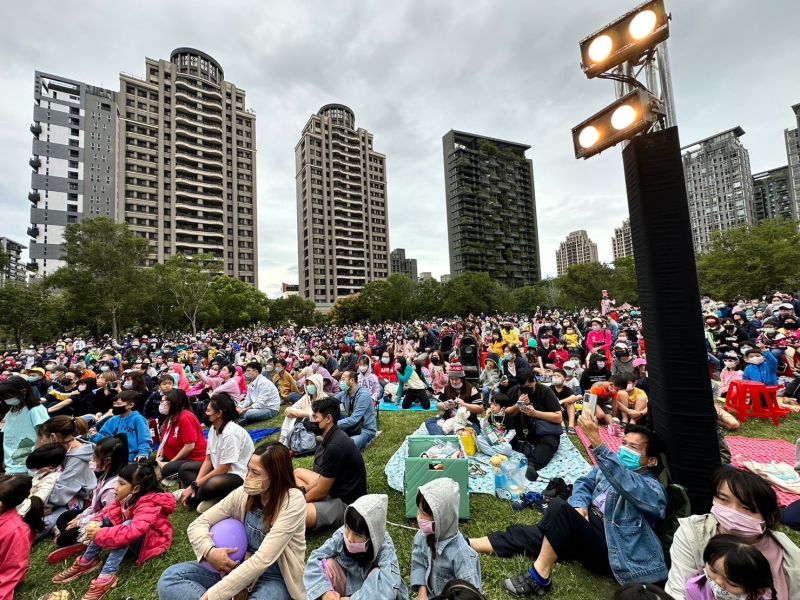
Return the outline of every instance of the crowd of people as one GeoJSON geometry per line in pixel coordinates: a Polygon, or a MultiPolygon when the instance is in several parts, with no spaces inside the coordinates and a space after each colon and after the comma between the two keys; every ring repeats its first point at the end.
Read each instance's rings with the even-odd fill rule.
{"type": "MultiPolygon", "coordinates": [[[[3,473],[0,477],[0,599],[9,598],[25,578],[33,544],[50,544],[49,564],[69,564],[51,580],[56,587],[96,572],[83,599],[98,600],[119,584],[119,567],[127,556],[140,566],[170,549],[174,539],[171,517],[177,509],[200,513],[185,532],[197,560],[167,567],[157,585],[158,598],[303,598],[329,600],[347,598],[482,598],[481,555],[531,557],[530,569],[503,582],[510,595],[541,597],[552,589],[551,571],[558,561],[578,561],[594,573],[612,575],[621,585],[618,598],[800,598],[800,551],[775,525],[799,522],[800,504],[780,514],[774,489],[757,475],[725,465],[713,474],[714,501],[711,513],[683,519],[665,553],[659,525],[668,517],[668,497],[659,476],[664,449],[652,431],[646,353],[641,316],[636,309],[618,310],[605,293],[598,309],[567,313],[537,310],[530,315],[480,315],[459,319],[357,326],[255,328],[223,333],[210,330],[198,336],[127,335],[121,340],[77,336],[3,355],[0,394],[3,473]],[[474,437],[478,451],[490,456],[519,452],[527,458],[531,480],[550,462],[562,442],[582,428],[598,466],[575,482],[569,498],[553,498],[538,525],[513,527],[469,540],[458,529],[459,484],[444,476],[420,487],[416,497],[418,531],[411,548],[397,549],[387,528],[388,496],[369,492],[363,453],[379,435],[376,409],[383,402],[438,411],[424,423],[430,435],[453,431],[474,437]],[[227,520],[240,521],[246,533],[246,551],[214,545],[213,527],[227,520]],[[278,439],[256,446],[247,427],[283,414],[278,439]],[[611,452],[598,434],[602,425],[623,433],[620,452],[611,452]],[[306,531],[331,531],[329,539],[306,558],[306,531]],[[402,576],[397,552],[410,552],[410,578],[402,576]],[[313,454],[313,468],[294,468],[292,457],[313,454]],[[594,413],[585,409],[585,392],[598,399],[594,413]]],[[[770,298],[723,303],[702,299],[710,377],[719,398],[737,378],[782,385],[788,402],[797,390],[800,300],[778,293],[770,298]]],[[[720,428],[735,429],[739,422],[715,402],[720,428]]]]}

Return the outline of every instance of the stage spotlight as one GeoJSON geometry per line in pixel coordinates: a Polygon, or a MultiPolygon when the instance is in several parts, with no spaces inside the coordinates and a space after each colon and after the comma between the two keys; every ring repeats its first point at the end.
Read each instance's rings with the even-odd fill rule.
{"type": "Polygon", "coordinates": [[[637,59],[645,52],[668,38],[669,34],[668,16],[665,9],[664,0],[648,0],[600,30],[582,40],[580,46],[582,61],[582,68],[588,79],[602,74],[627,61],[637,59]]]}
{"type": "Polygon", "coordinates": [[[662,114],[654,97],[644,89],[635,89],[572,129],[573,142],[576,158],[587,158],[647,130],[662,114]]]}

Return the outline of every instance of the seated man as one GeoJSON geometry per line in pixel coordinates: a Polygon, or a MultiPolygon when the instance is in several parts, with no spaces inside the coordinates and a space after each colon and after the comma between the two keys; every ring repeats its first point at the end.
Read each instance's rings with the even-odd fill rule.
{"type": "Polygon", "coordinates": [[[341,404],[340,410],[343,416],[338,420],[338,427],[352,439],[358,449],[363,450],[377,435],[377,423],[374,402],[368,390],[358,384],[357,374],[352,371],[345,371],[339,383],[340,392],[335,396],[341,404]]]}
{"type": "Polygon", "coordinates": [[[275,384],[261,374],[262,368],[260,362],[254,361],[247,364],[245,371],[245,377],[248,382],[246,395],[237,405],[237,411],[239,415],[238,424],[244,425],[250,422],[267,420],[276,416],[280,407],[281,400],[275,384]]]}
{"type": "Polygon", "coordinates": [[[668,574],[660,541],[655,531],[655,524],[665,516],[667,500],[666,491],[657,479],[655,471],[658,465],[658,444],[649,429],[636,425],[630,425],[618,454],[614,454],[603,444],[598,432],[598,423],[583,413],[578,422],[592,445],[591,452],[599,465],[575,482],[572,495],[567,502],[555,497],[539,525],[510,527],[505,531],[470,540],[470,544],[477,552],[507,557],[523,553],[535,557],[532,568],[527,573],[504,580],[506,589],[515,596],[543,596],[552,589],[550,576],[556,561],[577,560],[591,571],[600,574],[611,572],[620,584],[657,582],[665,580],[668,574]]]}
{"type": "Polygon", "coordinates": [[[312,410],[311,431],[323,437],[315,453],[313,470],[298,468],[294,471],[296,483],[305,496],[307,504],[306,525],[307,530],[341,526],[346,506],[367,493],[367,479],[365,466],[361,454],[351,439],[337,425],[340,415],[339,402],[336,398],[327,397],[312,402],[312,410]]]}

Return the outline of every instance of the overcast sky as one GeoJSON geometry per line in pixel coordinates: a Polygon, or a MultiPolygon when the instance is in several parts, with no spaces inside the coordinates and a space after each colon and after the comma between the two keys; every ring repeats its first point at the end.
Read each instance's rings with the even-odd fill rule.
{"type": "MultiPolygon", "coordinates": [[[[531,145],[543,274],[555,275],[555,247],[571,230],[586,229],[598,246],[601,260],[611,260],[611,235],[627,215],[621,159],[618,147],[587,161],[574,160],[569,129],[613,99],[612,83],[586,79],[579,67],[578,41],[636,4],[625,0],[513,1],[431,0],[365,1],[121,1],[5,2],[0,71],[0,205],[3,210],[0,234],[28,244],[30,167],[33,74],[38,69],[118,90],[120,70],[144,77],[144,57],[168,59],[174,47],[198,47],[219,60],[227,79],[247,91],[246,104],[257,112],[257,151],[260,288],[275,297],[282,282],[297,282],[296,216],[293,148],[308,117],[326,103],[341,102],[354,109],[357,125],[374,133],[374,148],[387,156],[390,243],[418,260],[418,269],[439,275],[449,272],[441,137],[452,128],[531,145]]],[[[797,69],[799,0],[716,0],[667,0],[673,17],[669,47],[682,145],[741,124],[754,173],[786,164],[783,129],[795,126],[790,106],[800,101],[800,77],[797,69]]]]}

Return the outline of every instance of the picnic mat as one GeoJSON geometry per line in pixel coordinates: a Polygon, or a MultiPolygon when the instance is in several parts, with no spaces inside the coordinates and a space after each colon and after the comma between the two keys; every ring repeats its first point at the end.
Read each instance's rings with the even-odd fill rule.
{"type": "MultiPolygon", "coordinates": [[[[764,463],[779,462],[794,466],[796,461],[796,445],[783,440],[778,440],[755,438],[747,438],[739,436],[730,436],[725,438],[731,451],[732,463],[735,467],[743,468],[742,464],[747,461],[754,461],[764,463]]],[[[620,448],[622,437],[612,437],[605,428],[601,427],[599,431],[600,437],[609,449],[615,452],[620,448]]],[[[800,499],[800,495],[790,493],[774,485],[780,507],[784,507],[800,499]]],[[[585,447],[589,452],[590,444],[582,429],[576,428],[577,435],[585,447]]],[[[595,464],[594,457],[589,453],[590,457],[595,464]]]]}
{"type": "MultiPolygon", "coordinates": [[[[527,491],[543,491],[552,477],[561,477],[569,484],[587,473],[591,467],[565,434],[562,434],[558,450],[548,465],[539,471],[541,477],[535,482],[528,482],[527,491]]],[[[469,493],[476,493],[495,494],[494,478],[494,471],[489,462],[490,456],[478,453],[474,456],[469,458],[470,466],[477,464],[484,470],[484,475],[469,476],[469,493]]],[[[406,439],[385,466],[385,471],[390,487],[402,493],[404,492],[404,480],[405,460],[408,455],[408,447],[406,439]]],[[[428,435],[424,422],[412,435],[428,435]]],[[[512,452],[511,459],[519,460],[523,456],[516,452],[512,452]]]]}
{"type": "Polygon", "coordinates": [[[378,411],[401,411],[405,410],[412,411],[425,411],[438,412],[435,399],[432,401],[430,409],[423,409],[420,405],[415,403],[408,409],[403,409],[400,404],[382,401],[377,406],[378,411]]]}
{"type": "MultiPolygon", "coordinates": [[[[250,436],[254,444],[256,444],[263,439],[272,435],[275,433],[280,431],[280,428],[265,428],[261,429],[246,430],[250,436]]],[[[204,432],[204,437],[207,438],[208,436],[209,429],[205,427],[204,432]]]]}

